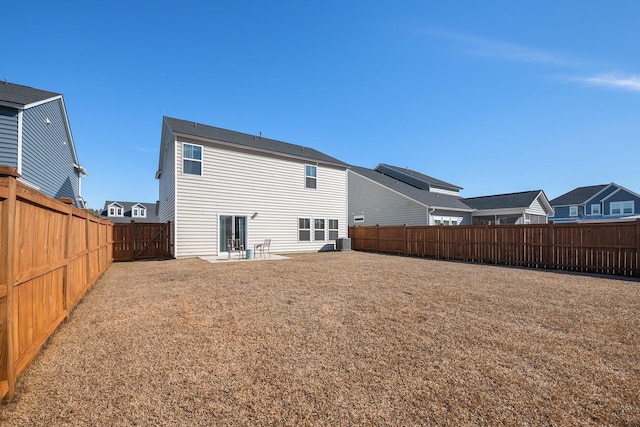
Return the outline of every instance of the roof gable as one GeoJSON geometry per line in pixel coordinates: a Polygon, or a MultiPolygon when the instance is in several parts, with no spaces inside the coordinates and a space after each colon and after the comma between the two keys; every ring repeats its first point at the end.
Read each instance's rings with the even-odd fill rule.
{"type": "Polygon", "coordinates": [[[601,201],[606,201],[611,198],[617,197],[620,198],[619,193],[627,194],[633,198],[640,198],[640,195],[622,186],[612,183],[611,185],[615,186],[616,190],[613,191],[604,197],[603,197],[601,201]]]}
{"type": "Polygon", "coordinates": [[[200,138],[215,142],[235,145],[247,149],[258,151],[275,153],[289,157],[294,157],[307,160],[341,166],[347,168],[347,164],[337,159],[311,148],[275,140],[224,129],[188,121],[168,117],[164,116],[164,121],[172,132],[175,134],[200,138]]]}

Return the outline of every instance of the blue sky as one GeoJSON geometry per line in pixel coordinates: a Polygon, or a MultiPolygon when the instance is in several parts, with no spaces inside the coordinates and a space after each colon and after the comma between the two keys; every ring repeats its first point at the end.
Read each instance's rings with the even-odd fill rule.
{"type": "Polygon", "coordinates": [[[83,181],[83,195],[93,209],[102,207],[105,200],[156,201],[158,192],[156,173],[162,119],[165,115],[312,147],[348,163],[373,168],[380,162],[407,167],[463,187],[462,195],[468,197],[542,189],[550,199],[579,186],[615,182],[640,193],[640,1],[619,1],[303,1],[82,1],[11,2],[3,6],[2,26],[5,34],[0,65],[0,79],[63,94],[80,162],[90,173],[83,181]]]}

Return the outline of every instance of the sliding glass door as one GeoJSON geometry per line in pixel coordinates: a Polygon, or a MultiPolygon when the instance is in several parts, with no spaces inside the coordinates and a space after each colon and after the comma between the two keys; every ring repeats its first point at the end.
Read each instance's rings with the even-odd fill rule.
{"type": "Polygon", "coordinates": [[[227,253],[227,243],[228,239],[239,239],[246,249],[247,242],[246,238],[247,232],[246,228],[247,224],[247,216],[225,215],[219,215],[219,253],[227,253]]]}

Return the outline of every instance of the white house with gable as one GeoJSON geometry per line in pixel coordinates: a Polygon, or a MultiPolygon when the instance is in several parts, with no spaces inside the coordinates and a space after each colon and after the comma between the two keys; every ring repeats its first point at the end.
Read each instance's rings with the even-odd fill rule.
{"type": "Polygon", "coordinates": [[[174,257],[218,256],[227,254],[227,239],[239,239],[248,249],[271,238],[271,252],[283,253],[317,251],[332,248],[335,239],[348,235],[347,190],[347,164],[311,148],[164,116],[163,120],[158,172],[155,178],[159,180],[159,220],[174,223],[174,257]]]}

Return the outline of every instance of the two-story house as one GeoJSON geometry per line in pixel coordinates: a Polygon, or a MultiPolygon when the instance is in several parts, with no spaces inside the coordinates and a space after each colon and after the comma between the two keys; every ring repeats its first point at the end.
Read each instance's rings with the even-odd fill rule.
{"type": "Polygon", "coordinates": [[[579,187],[555,198],[550,202],[554,209],[554,214],[549,219],[555,222],[573,222],[621,220],[638,217],[640,213],[640,195],[624,187],[614,183],[607,184],[579,187]]]}
{"type": "Polygon", "coordinates": [[[159,217],[162,222],[169,221],[173,223],[175,257],[213,256],[226,255],[228,239],[239,239],[247,248],[271,238],[271,252],[288,252],[319,251],[333,246],[333,240],[347,235],[347,164],[311,148],[169,117],[163,117],[159,162],[156,178],[159,182],[159,217]]]}
{"type": "Polygon", "coordinates": [[[349,225],[411,225],[471,225],[472,208],[463,203],[459,195],[459,187],[410,170],[381,164],[375,170],[356,166],[349,167],[349,225]]]}
{"type": "Polygon", "coordinates": [[[127,223],[133,221],[146,223],[151,222],[161,222],[158,216],[158,212],[159,202],[154,203],[115,201],[106,201],[100,216],[103,218],[108,219],[115,223],[127,223]]]}
{"type": "Polygon", "coordinates": [[[87,171],[79,163],[63,98],[60,94],[4,81],[0,83],[0,163],[16,168],[21,177],[20,181],[53,198],[67,197],[73,199],[77,207],[87,208],[81,194],[81,178],[87,175],[87,171]]]}
{"type": "Polygon", "coordinates": [[[552,208],[542,190],[537,190],[469,198],[461,198],[460,193],[461,187],[432,177],[410,169],[380,163],[374,170],[355,166],[349,168],[349,225],[442,225],[494,224],[498,225],[515,224],[546,223],[552,208]]]}

